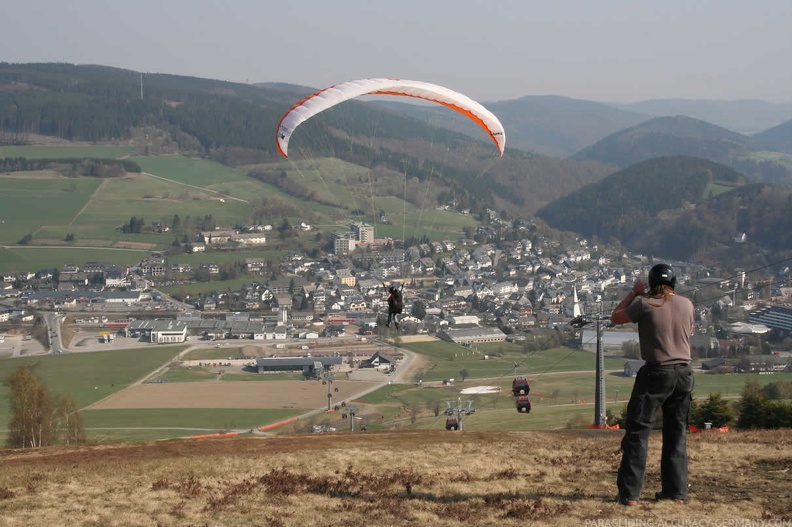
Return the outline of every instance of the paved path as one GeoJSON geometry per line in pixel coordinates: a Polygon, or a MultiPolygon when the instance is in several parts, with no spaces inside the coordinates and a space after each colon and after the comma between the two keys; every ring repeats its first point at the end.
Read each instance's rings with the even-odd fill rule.
{"type": "Polygon", "coordinates": [[[181,182],[155,175],[150,173],[142,172],[142,174],[151,177],[159,179],[174,184],[176,184],[192,188],[206,192],[211,193],[217,194],[223,198],[221,199],[226,199],[233,200],[245,203],[250,205],[250,202],[246,200],[239,198],[233,197],[222,193],[218,191],[185,183],[181,182]]]}

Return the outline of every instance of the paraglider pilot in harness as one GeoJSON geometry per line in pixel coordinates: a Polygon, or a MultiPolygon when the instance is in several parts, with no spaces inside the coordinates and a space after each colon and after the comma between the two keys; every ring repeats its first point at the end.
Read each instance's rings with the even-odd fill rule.
{"type": "Polygon", "coordinates": [[[387,300],[388,306],[388,312],[387,327],[390,327],[392,320],[395,324],[396,329],[399,329],[399,320],[398,315],[402,314],[403,306],[403,286],[399,288],[392,284],[388,289],[389,295],[387,300]]]}

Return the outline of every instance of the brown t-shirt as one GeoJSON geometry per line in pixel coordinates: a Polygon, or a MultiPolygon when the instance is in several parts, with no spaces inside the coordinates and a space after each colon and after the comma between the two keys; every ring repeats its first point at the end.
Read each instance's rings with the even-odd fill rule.
{"type": "Polygon", "coordinates": [[[640,343],[641,356],[649,365],[690,363],[691,359],[690,345],[689,341],[694,322],[694,309],[692,303],[687,298],[676,295],[671,295],[666,300],[660,298],[639,297],[625,310],[631,321],[637,323],[640,343]]]}

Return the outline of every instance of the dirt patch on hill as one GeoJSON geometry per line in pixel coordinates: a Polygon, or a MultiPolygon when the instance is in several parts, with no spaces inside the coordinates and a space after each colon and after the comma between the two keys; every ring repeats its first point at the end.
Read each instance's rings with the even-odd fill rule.
{"type": "MultiPolygon", "coordinates": [[[[231,382],[217,381],[174,383],[151,383],[132,386],[109,397],[90,407],[92,409],[170,408],[193,408],[308,409],[320,408],[327,402],[327,387],[318,381],[262,381],[231,382]]],[[[339,401],[350,398],[378,384],[373,382],[358,382],[338,380],[333,383],[333,388],[339,390],[332,395],[339,401]]]]}

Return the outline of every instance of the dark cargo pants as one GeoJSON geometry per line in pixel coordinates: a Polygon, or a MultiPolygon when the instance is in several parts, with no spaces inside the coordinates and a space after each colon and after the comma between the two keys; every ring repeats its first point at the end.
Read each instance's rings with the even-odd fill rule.
{"type": "Polygon", "coordinates": [[[687,499],[688,475],[686,437],[694,383],[693,371],[688,364],[677,365],[657,366],[645,365],[638,372],[627,409],[625,433],[621,446],[623,454],[617,477],[617,485],[620,498],[627,500],[638,500],[643,485],[649,437],[658,407],[663,409],[661,473],[661,494],[670,499],[687,499]]]}

